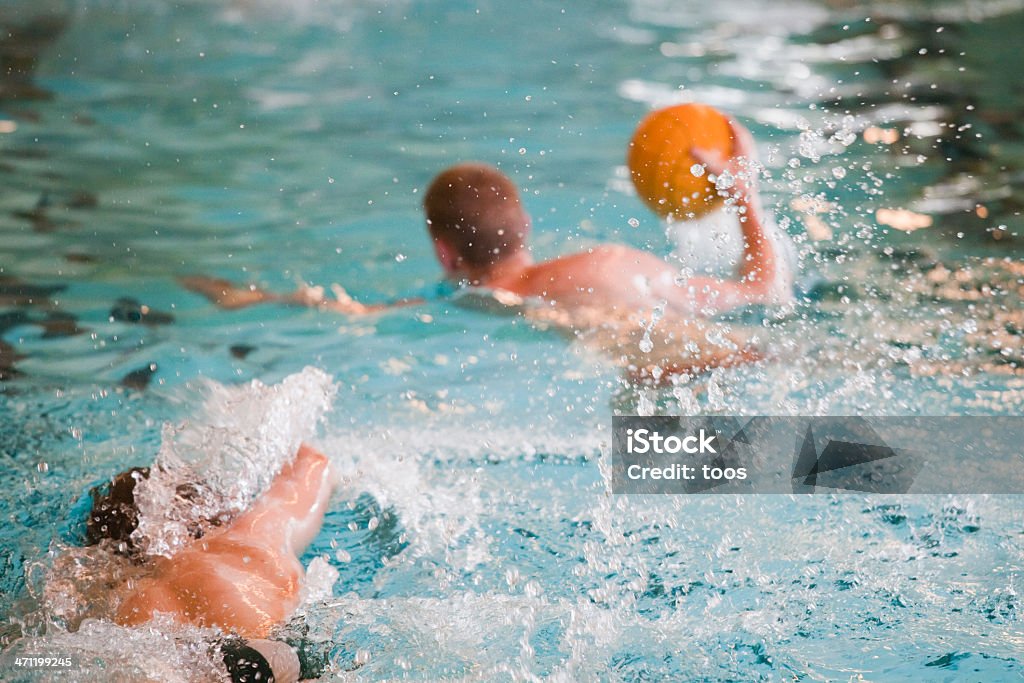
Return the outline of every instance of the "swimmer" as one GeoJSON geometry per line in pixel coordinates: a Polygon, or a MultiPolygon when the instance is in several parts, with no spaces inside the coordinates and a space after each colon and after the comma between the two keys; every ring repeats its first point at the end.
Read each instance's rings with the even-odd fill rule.
{"type": "MultiPolygon", "coordinates": [[[[740,218],[744,241],[742,261],[734,279],[695,276],[683,281],[677,268],[649,253],[621,245],[601,245],[582,252],[535,264],[526,245],[531,222],[514,183],[497,169],[477,163],[459,164],[440,173],[429,185],[423,204],[434,252],[447,279],[463,288],[479,288],[490,297],[461,297],[460,303],[520,312],[532,322],[558,330],[618,362],[633,380],[658,383],[673,382],[678,377],[741,364],[762,358],[749,339],[743,339],[708,318],[743,305],[787,303],[793,296],[786,269],[780,266],[773,243],[766,233],[754,173],[747,171],[757,152],[751,133],[737,123],[731,122],[735,154],[729,159],[695,148],[689,152],[713,173],[731,172],[736,182],[727,191],[740,218]],[[636,339],[642,327],[647,332],[638,344],[636,339]],[[656,339],[649,338],[656,320],[656,339]],[[539,301],[547,305],[527,305],[539,301]]],[[[334,299],[328,298],[323,287],[304,287],[291,294],[277,294],[200,275],[182,279],[180,283],[224,308],[241,308],[259,303],[286,303],[360,315],[421,303],[423,299],[405,299],[389,303],[365,304],[353,300],[341,286],[333,285],[334,299]]]]}
{"type": "MultiPolygon", "coordinates": [[[[752,303],[785,303],[792,293],[778,286],[780,275],[775,249],[764,233],[762,211],[753,180],[743,171],[747,159],[755,158],[755,146],[747,130],[733,121],[737,153],[729,160],[699,149],[692,152],[713,174],[729,170],[738,180],[730,192],[743,217],[744,255],[737,279],[695,277],[677,284],[678,272],[653,254],[619,244],[608,244],[536,264],[526,244],[532,223],[511,180],[494,168],[478,163],[461,163],[442,172],[432,182],[423,201],[429,231],[437,257],[448,279],[460,284],[511,294],[523,299],[537,298],[561,307],[583,307],[632,312],[666,302],[669,310],[688,316],[707,316],[752,303]]],[[[183,284],[229,310],[267,301],[312,306],[352,315],[366,314],[419,302],[410,299],[388,304],[364,304],[354,301],[340,286],[334,286],[335,300],[325,297],[322,287],[305,287],[292,294],[278,295],[252,287],[238,287],[227,281],[199,276],[183,278],[183,284]]]]}
{"type": "MultiPolygon", "coordinates": [[[[278,683],[297,680],[300,664],[294,651],[285,643],[266,639],[275,627],[282,624],[298,606],[304,571],[298,558],[319,531],[335,481],[326,456],[303,444],[294,459],[283,467],[266,492],[245,512],[221,526],[214,519],[197,538],[169,558],[161,556],[141,557],[131,538],[139,520],[133,492],[138,480],[148,477],[149,469],[135,468],[114,477],[108,491],[92,491],[93,505],[86,524],[86,544],[105,543],[137,564],[145,565],[145,573],[114,588],[108,618],[123,626],[139,625],[161,614],[185,624],[214,628],[233,635],[219,646],[233,681],[269,680],[268,671],[278,683]]],[[[201,495],[199,488],[184,490],[179,486],[179,496],[201,495]]]]}

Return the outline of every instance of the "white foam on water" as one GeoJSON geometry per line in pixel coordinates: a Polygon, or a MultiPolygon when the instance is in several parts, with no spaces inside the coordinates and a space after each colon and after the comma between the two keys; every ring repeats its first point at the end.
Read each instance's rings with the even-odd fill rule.
{"type": "MultiPolygon", "coordinates": [[[[564,601],[552,602],[538,596],[466,592],[439,598],[417,598],[365,599],[350,595],[322,604],[307,616],[313,640],[331,640],[355,651],[345,654],[363,665],[358,670],[358,678],[365,680],[393,677],[399,671],[409,672],[419,680],[473,681],[503,679],[511,675],[513,680],[529,680],[536,667],[530,641],[539,625],[569,618],[570,608],[564,601]],[[369,633],[376,634],[378,638],[366,638],[369,633]]],[[[333,662],[336,667],[343,668],[344,662],[333,662]]]]}
{"type": "Polygon", "coordinates": [[[110,589],[115,585],[121,585],[134,580],[145,572],[144,568],[110,552],[107,546],[70,547],[64,548],[58,546],[51,549],[52,563],[47,568],[44,564],[37,565],[43,574],[41,594],[36,597],[42,602],[47,620],[60,628],[72,631],[77,630],[82,621],[91,618],[105,618],[117,609],[119,593],[110,589]]]}
{"type": "MultiPolygon", "coordinates": [[[[205,399],[193,418],[178,426],[163,425],[164,439],[149,478],[140,480],[134,492],[141,516],[134,537],[145,554],[169,556],[193,538],[193,530],[211,518],[227,519],[248,507],[255,498],[266,489],[282,466],[294,457],[300,443],[312,437],[332,403],[336,391],[332,378],[317,368],[309,367],[271,386],[256,381],[240,386],[225,386],[211,382],[204,387],[205,399]],[[179,488],[188,485],[202,494],[197,497],[179,496],[179,488]]],[[[58,629],[74,630],[91,618],[106,618],[116,609],[119,592],[110,590],[111,586],[128,583],[149,570],[116,554],[107,546],[67,547],[55,542],[47,559],[29,569],[40,581],[29,580],[34,600],[41,604],[46,620],[58,629]]],[[[329,595],[338,574],[322,563],[310,567],[310,580],[304,594],[311,598],[329,595]]]]}
{"type": "Polygon", "coordinates": [[[481,498],[481,481],[467,464],[509,460],[526,460],[547,455],[575,457],[594,457],[607,437],[599,430],[588,430],[581,433],[503,424],[499,421],[475,421],[449,416],[445,418],[368,430],[333,430],[319,443],[341,480],[340,496],[354,498],[363,493],[369,493],[381,507],[395,509],[411,547],[408,552],[419,555],[453,547],[461,541],[470,543],[454,561],[465,568],[470,568],[487,558],[487,550],[474,541],[480,536],[478,522],[487,505],[481,498]]]}
{"type": "Polygon", "coordinates": [[[328,560],[322,557],[315,557],[306,569],[305,580],[300,591],[300,605],[307,604],[330,598],[333,594],[334,587],[339,577],[339,572],[331,566],[328,560]]]}
{"type": "Polygon", "coordinates": [[[256,380],[241,386],[226,386],[211,382],[206,387],[206,399],[194,417],[179,426],[164,424],[162,444],[149,478],[136,484],[135,497],[139,510],[139,525],[132,537],[145,554],[168,556],[193,538],[193,529],[204,520],[231,517],[242,511],[268,487],[280,468],[294,456],[302,442],[311,438],[331,405],[336,390],[331,377],[319,369],[309,367],[272,386],[256,380]],[[181,496],[179,487],[196,485],[202,487],[200,496],[181,496]]]}
{"type": "Polygon", "coordinates": [[[224,668],[216,659],[216,651],[211,645],[218,634],[211,630],[182,625],[160,618],[133,628],[121,627],[107,621],[89,619],[75,632],[53,630],[45,635],[20,639],[0,656],[0,680],[25,680],[26,671],[31,672],[32,681],[102,681],[112,683],[135,683],[139,681],[151,681],[163,683],[186,683],[223,680],[224,668]],[[72,666],[30,670],[14,666],[16,657],[36,656],[69,658],[72,666]]]}
{"type": "Polygon", "coordinates": [[[354,497],[368,492],[382,508],[395,508],[410,541],[420,554],[448,546],[475,528],[481,506],[478,487],[461,476],[446,477],[441,473],[433,471],[414,453],[397,448],[376,448],[365,445],[354,446],[356,439],[329,439],[332,462],[342,481],[342,487],[354,497]]]}
{"type": "MultiPolygon", "coordinates": [[[[608,675],[607,664],[624,653],[670,653],[685,665],[687,676],[720,676],[729,659],[712,656],[722,638],[741,638],[747,643],[766,643],[770,650],[788,641],[797,625],[806,623],[809,614],[816,614],[815,623],[827,624],[843,619],[844,602],[819,587],[831,574],[855,576],[856,591],[916,602],[938,600],[927,582],[908,584],[907,577],[927,567],[927,563],[904,572],[879,572],[878,567],[894,562],[925,561],[920,550],[895,540],[865,540],[864,526],[847,522],[851,510],[832,512],[832,539],[799,532],[797,526],[785,552],[775,548],[773,539],[750,529],[778,522],[756,499],[739,498],[746,523],[740,527],[724,523],[740,536],[723,535],[719,542],[708,545],[703,542],[718,522],[702,522],[698,528],[684,531],[688,524],[682,511],[716,510],[715,501],[682,504],[672,498],[654,496],[611,500],[595,506],[593,519],[604,538],[586,549],[586,570],[579,575],[596,579],[596,587],[575,605],[564,600],[545,604],[547,609],[560,608],[561,646],[552,680],[571,680],[608,675]],[[662,574],[673,567],[673,559],[706,588],[696,592],[706,597],[678,610],[664,603],[655,616],[641,614],[637,604],[651,574],[662,574]],[[659,557],[640,553],[635,532],[656,522],[661,529],[659,537],[664,547],[659,557]],[[753,602],[744,610],[737,606],[750,598],[742,595],[748,590],[773,594],[777,599],[753,602]],[[793,582],[793,561],[803,567],[804,580],[793,582]],[[747,560],[734,563],[735,546],[744,546],[747,560]],[[706,569],[708,564],[729,567],[726,573],[706,569]],[[863,555],[851,552],[851,548],[862,548],[863,555]]],[[[795,496],[782,504],[795,505],[795,496]]]]}

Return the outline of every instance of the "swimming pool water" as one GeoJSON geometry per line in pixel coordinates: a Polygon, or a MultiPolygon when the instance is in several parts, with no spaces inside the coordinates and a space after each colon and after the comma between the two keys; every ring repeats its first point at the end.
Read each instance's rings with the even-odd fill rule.
{"type": "Polygon", "coordinates": [[[302,617],[311,642],[331,642],[330,657],[342,680],[1018,680],[1024,672],[1021,608],[1024,510],[1017,496],[827,496],[615,497],[607,493],[607,447],[612,413],[1020,415],[1024,403],[1020,190],[1024,164],[1021,75],[1014,47],[1024,25],[1024,2],[849,3],[801,2],[704,4],[681,0],[545,2],[68,2],[0,9],[0,25],[39,13],[67,16],[66,28],[43,53],[36,81],[51,99],[0,102],[0,337],[18,357],[0,385],[0,608],[8,617],[0,637],[18,647],[74,652],[87,662],[84,680],[137,680],[139,661],[112,650],[110,643],[133,642],[157,680],[190,680],[203,655],[152,631],[95,624],[73,635],[45,622],[38,591],[73,504],[92,482],[155,457],[162,423],[196,414],[199,383],[276,382],[310,364],[328,371],[340,389],[318,442],[349,477],[306,561],[320,558],[340,574],[330,599],[310,601],[302,617]],[[761,311],[745,311],[772,357],[763,365],[713,373],[671,390],[629,387],[606,360],[519,319],[489,315],[441,300],[366,320],[274,306],[224,313],[177,285],[177,276],[203,272],[285,290],[300,281],[344,284],[360,301],[384,300],[431,289],[439,275],[418,209],[424,186],[438,169],[463,158],[497,163],[519,183],[534,221],[534,252],[544,258],[611,239],[668,254],[664,229],[632,193],[622,164],[631,130],[650,107],[690,98],[734,112],[757,136],[768,171],[764,197],[801,252],[800,305],[761,324],[761,311]],[[878,224],[876,210],[899,208],[930,215],[934,225],[908,234],[878,224]],[[111,311],[124,296],[174,318],[149,325],[111,311]],[[28,303],[15,300],[26,284],[64,288],[28,303]],[[871,128],[902,132],[896,144],[869,143],[871,128]]]}

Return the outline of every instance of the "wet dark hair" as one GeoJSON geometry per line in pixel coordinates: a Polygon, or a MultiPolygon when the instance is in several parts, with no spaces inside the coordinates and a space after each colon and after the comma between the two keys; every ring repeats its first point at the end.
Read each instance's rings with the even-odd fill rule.
{"type": "Polygon", "coordinates": [[[150,470],[145,467],[136,467],[125,471],[114,477],[110,483],[93,488],[90,492],[93,503],[86,522],[85,545],[94,545],[108,539],[118,542],[118,553],[128,555],[137,550],[130,536],[138,526],[138,508],[135,501],[134,490],[138,480],[149,478],[150,470]]]}
{"type": "MultiPolygon", "coordinates": [[[[135,487],[140,480],[150,478],[150,467],[134,467],[118,474],[108,483],[91,489],[90,493],[93,503],[86,522],[85,545],[96,545],[106,540],[117,542],[113,552],[132,558],[138,554],[138,548],[131,536],[138,526],[139,511],[134,495],[135,487]]],[[[176,496],[186,501],[195,501],[206,493],[205,487],[198,483],[187,483],[176,486],[176,496]]],[[[223,517],[198,520],[189,530],[193,538],[202,538],[207,527],[219,526],[227,520],[223,517]]]]}
{"type": "Polygon", "coordinates": [[[454,249],[463,263],[475,267],[492,265],[523,249],[530,227],[530,220],[522,206],[517,188],[509,178],[493,167],[479,163],[463,163],[449,168],[439,174],[431,183],[424,198],[424,206],[430,234],[436,240],[442,240],[454,249]]]}

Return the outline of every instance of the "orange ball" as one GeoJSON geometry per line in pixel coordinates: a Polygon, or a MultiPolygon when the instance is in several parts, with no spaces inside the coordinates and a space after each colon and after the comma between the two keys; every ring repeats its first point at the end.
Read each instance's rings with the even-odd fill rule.
{"type": "Polygon", "coordinates": [[[706,172],[695,176],[692,169],[699,162],[689,153],[692,148],[718,150],[727,158],[732,155],[734,147],[732,131],[728,119],[722,113],[707,105],[691,103],[663,108],[650,113],[638,126],[630,143],[627,161],[632,180],[640,196],[653,211],[666,218],[685,219],[700,217],[720,206],[724,200],[717,192],[713,183],[708,181],[706,172]]]}

